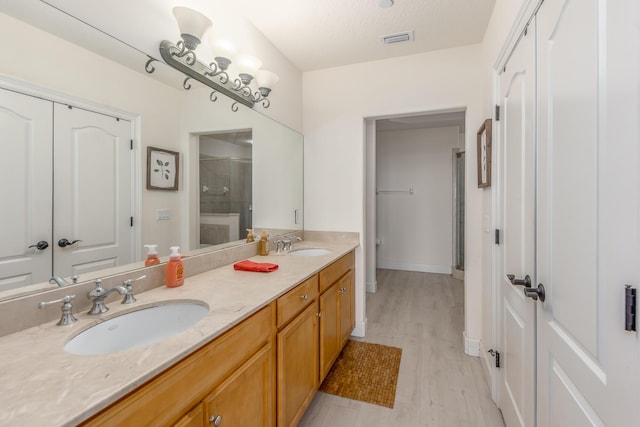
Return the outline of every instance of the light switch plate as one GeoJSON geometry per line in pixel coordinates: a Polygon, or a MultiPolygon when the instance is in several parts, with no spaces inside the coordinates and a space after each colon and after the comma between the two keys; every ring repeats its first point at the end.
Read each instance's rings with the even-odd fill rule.
{"type": "Polygon", "coordinates": [[[170,218],[170,210],[168,209],[156,209],[156,220],[169,220],[170,218]]]}

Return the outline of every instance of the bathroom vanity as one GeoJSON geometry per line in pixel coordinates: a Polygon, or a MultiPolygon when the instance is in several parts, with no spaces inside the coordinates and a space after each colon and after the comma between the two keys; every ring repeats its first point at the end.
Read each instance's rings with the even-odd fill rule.
{"type": "Polygon", "coordinates": [[[297,424],[354,327],[354,251],[358,244],[357,239],[347,242],[305,241],[298,244],[300,248],[325,248],[332,251],[323,255],[299,256],[272,254],[266,257],[252,257],[253,261],[277,263],[280,267],[275,273],[236,272],[230,264],[187,278],[184,286],[177,288],[158,287],[136,295],[137,302],[129,306],[121,305],[118,300],[108,302],[109,312],[96,317],[82,312],[75,314],[79,321],[63,328],[51,322],[0,338],[0,354],[4,359],[0,380],[0,392],[13,398],[2,403],[0,425],[175,425],[184,426],[225,425],[288,426],[297,424]],[[143,346],[103,355],[82,356],[66,353],[63,349],[65,342],[93,325],[126,312],[177,300],[191,300],[208,305],[209,313],[194,326],[171,337],[143,346]]]}

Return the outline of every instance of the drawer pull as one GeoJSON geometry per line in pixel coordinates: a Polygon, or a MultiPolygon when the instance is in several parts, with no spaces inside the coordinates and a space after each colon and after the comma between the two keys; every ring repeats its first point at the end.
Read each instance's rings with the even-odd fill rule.
{"type": "Polygon", "coordinates": [[[316,316],[319,318],[322,317],[322,312],[318,312],[317,314],[316,312],[316,316]]]}
{"type": "Polygon", "coordinates": [[[303,301],[307,301],[309,299],[309,295],[307,294],[305,294],[301,296],[301,298],[303,301]]]}
{"type": "Polygon", "coordinates": [[[212,424],[217,427],[221,426],[222,418],[219,414],[218,416],[210,416],[209,421],[212,424]]]}

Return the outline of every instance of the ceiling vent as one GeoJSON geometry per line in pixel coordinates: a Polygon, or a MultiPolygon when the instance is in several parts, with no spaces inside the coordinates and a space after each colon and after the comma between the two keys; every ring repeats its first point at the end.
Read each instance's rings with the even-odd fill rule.
{"type": "Polygon", "coordinates": [[[381,36],[380,35],[380,39],[383,44],[392,44],[405,42],[412,41],[414,37],[413,35],[413,31],[409,31],[381,36]]]}

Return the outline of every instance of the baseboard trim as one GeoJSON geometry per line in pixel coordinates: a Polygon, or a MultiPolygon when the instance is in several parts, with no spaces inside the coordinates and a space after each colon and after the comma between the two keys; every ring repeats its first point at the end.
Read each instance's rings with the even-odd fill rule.
{"type": "Polygon", "coordinates": [[[463,334],[465,353],[470,356],[477,357],[481,356],[480,355],[480,340],[476,339],[472,339],[467,337],[465,332],[463,334]]]}
{"type": "Polygon", "coordinates": [[[366,286],[366,292],[371,293],[376,293],[377,291],[377,281],[372,282],[374,283],[367,283],[366,286]]]}
{"type": "Polygon", "coordinates": [[[353,336],[358,337],[360,338],[365,337],[366,325],[366,319],[364,322],[360,321],[356,321],[355,327],[351,334],[353,336]]]}
{"type": "Polygon", "coordinates": [[[387,263],[379,262],[377,267],[383,269],[410,271],[431,273],[446,274],[452,274],[451,266],[432,265],[420,264],[391,263],[387,263]]]}
{"type": "Polygon", "coordinates": [[[452,277],[455,279],[460,280],[464,280],[464,272],[463,270],[459,270],[454,267],[452,267],[452,277]]]}

